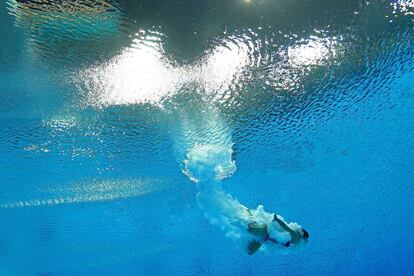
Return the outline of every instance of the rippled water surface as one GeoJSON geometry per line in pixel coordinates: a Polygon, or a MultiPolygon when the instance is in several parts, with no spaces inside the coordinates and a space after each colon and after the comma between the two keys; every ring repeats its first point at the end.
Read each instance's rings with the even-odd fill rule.
{"type": "Polygon", "coordinates": [[[0,275],[172,275],[413,275],[414,222],[410,212],[414,207],[414,87],[414,0],[373,1],[315,0],[301,1],[279,0],[126,1],[118,0],[5,0],[0,6],[0,275]],[[247,255],[206,220],[195,199],[197,188],[184,173],[183,162],[190,148],[202,143],[230,145],[237,171],[222,183],[226,191],[250,207],[260,204],[306,226],[312,235],[306,247],[297,252],[247,255]]]}

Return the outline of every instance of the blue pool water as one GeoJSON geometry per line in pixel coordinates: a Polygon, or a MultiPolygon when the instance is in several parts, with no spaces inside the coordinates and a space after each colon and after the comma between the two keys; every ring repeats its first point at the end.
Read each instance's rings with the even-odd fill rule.
{"type": "Polygon", "coordinates": [[[410,0],[378,1],[287,1],[242,0],[180,1],[111,1],[107,0],[41,1],[6,0],[0,7],[0,275],[211,275],[414,275],[414,217],[414,166],[414,2],[410,0]],[[310,233],[309,241],[300,249],[260,250],[251,256],[215,219],[233,217],[224,196],[204,199],[206,186],[221,183],[224,194],[250,209],[263,205],[266,211],[282,215],[289,222],[297,222],[310,233]],[[220,168],[215,175],[207,175],[212,168],[220,168]]]}

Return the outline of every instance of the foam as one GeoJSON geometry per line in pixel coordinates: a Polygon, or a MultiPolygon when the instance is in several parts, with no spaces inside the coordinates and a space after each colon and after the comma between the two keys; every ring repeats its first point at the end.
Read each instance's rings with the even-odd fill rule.
{"type": "Polygon", "coordinates": [[[201,144],[197,144],[191,149],[187,155],[187,159],[183,161],[184,165],[183,172],[193,181],[199,183],[200,179],[207,180],[212,179],[219,180],[227,178],[236,172],[236,164],[231,158],[233,152],[231,148],[221,145],[201,144]]]}

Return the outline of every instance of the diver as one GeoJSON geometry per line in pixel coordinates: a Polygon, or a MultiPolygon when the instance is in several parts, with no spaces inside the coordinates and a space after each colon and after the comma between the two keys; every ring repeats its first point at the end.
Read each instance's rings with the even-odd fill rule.
{"type": "Polygon", "coordinates": [[[300,227],[296,224],[287,224],[281,216],[274,214],[273,219],[269,225],[269,227],[266,223],[253,221],[248,224],[248,228],[247,230],[251,235],[256,236],[247,244],[247,251],[249,255],[252,255],[258,251],[265,242],[268,242],[281,245],[285,247],[290,247],[298,244],[302,242],[302,241],[307,242],[309,234],[304,228],[300,227]],[[284,232],[289,234],[289,238],[287,240],[279,235],[273,236],[273,233],[280,233],[280,230],[284,231],[284,232]]]}

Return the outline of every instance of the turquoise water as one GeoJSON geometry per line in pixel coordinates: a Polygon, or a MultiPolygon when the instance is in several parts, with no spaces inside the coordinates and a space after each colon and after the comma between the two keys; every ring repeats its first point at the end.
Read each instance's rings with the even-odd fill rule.
{"type": "Polygon", "coordinates": [[[413,30],[414,2],[409,0],[381,1],[254,1],[231,0],[201,1],[39,1],[7,0],[0,7],[0,275],[222,275],[413,275],[414,221],[410,213],[414,206],[413,196],[414,116],[413,30]],[[252,256],[213,219],[228,209],[217,207],[226,197],[214,197],[210,206],[197,196],[205,192],[200,184],[218,182],[225,193],[251,210],[262,204],[268,212],[280,214],[289,222],[297,222],[310,233],[309,241],[300,249],[260,250],[252,256]],[[201,147],[202,162],[196,158],[201,147]],[[208,169],[219,167],[211,176],[208,169]]]}

